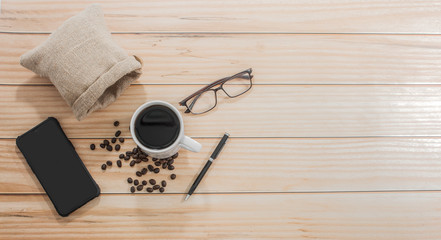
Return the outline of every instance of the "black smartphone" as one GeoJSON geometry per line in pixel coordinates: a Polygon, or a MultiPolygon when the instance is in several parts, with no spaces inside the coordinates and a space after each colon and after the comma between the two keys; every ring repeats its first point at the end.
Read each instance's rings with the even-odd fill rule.
{"type": "Polygon", "coordinates": [[[64,216],[68,215],[100,194],[100,189],[90,174],[75,150],[75,148],[65,134],[56,118],[50,117],[16,139],[16,143],[34,173],[43,187],[53,204],[59,215],[64,216]]]}

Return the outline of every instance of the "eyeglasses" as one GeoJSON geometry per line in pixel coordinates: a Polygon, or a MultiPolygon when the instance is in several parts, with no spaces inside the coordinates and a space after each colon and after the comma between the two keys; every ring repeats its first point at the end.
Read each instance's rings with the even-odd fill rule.
{"type": "Polygon", "coordinates": [[[229,77],[223,78],[216,81],[202,88],[196,92],[192,94],[180,102],[178,103],[182,106],[188,107],[185,113],[202,114],[207,112],[213,109],[217,104],[217,91],[222,90],[228,97],[232,98],[237,97],[243,94],[249,90],[252,86],[252,82],[253,74],[251,76],[252,70],[251,68],[246,70],[229,77]],[[219,87],[213,88],[219,85],[219,87]]]}

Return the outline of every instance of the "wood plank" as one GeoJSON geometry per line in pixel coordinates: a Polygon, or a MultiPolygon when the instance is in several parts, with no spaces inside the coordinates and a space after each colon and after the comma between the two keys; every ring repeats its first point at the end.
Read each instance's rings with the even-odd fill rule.
{"type": "Polygon", "coordinates": [[[58,239],[62,238],[77,239],[119,239],[123,238],[138,239],[156,239],[160,238],[175,239],[256,239],[260,238],[315,239],[439,239],[441,227],[439,201],[441,192],[409,192],[407,193],[346,193],[324,194],[231,194],[195,195],[190,200],[183,202],[184,195],[103,195],[66,218],[57,216],[47,197],[43,195],[0,195],[0,237],[10,239],[58,239]]]}
{"type": "MultiPolygon", "coordinates": [[[[330,191],[377,191],[400,190],[441,190],[441,163],[439,159],[441,152],[441,138],[377,138],[333,139],[269,139],[231,138],[220,156],[197,189],[198,193],[235,192],[307,192],[330,191]]],[[[134,174],[152,162],[144,163],[132,168],[123,160],[123,168],[117,168],[115,162],[120,153],[107,151],[99,148],[94,151],[89,150],[89,144],[101,142],[97,139],[71,139],[78,153],[104,193],[128,193],[131,185],[126,182],[127,177],[140,180],[153,178],[158,181],[164,179],[168,182],[166,193],[185,193],[217,144],[218,138],[211,139],[197,139],[203,146],[201,153],[193,153],[183,150],[174,164],[176,168],[173,172],[179,177],[173,181],[169,180],[170,171],[161,169],[160,174],[148,174],[140,178],[134,174]],[[100,167],[107,160],[113,161],[113,166],[104,172],[100,167]]],[[[0,151],[3,156],[0,160],[0,193],[45,193],[15,145],[15,140],[0,140],[0,151]]],[[[127,139],[123,146],[121,153],[130,150],[134,145],[133,140],[127,139]]]]}
{"type": "MultiPolygon", "coordinates": [[[[411,36],[371,35],[266,35],[244,34],[187,34],[183,35],[169,34],[117,34],[112,36],[117,43],[131,54],[136,54],[144,60],[143,74],[137,83],[150,84],[207,84],[218,79],[252,67],[258,80],[255,84],[394,84],[398,83],[415,84],[441,83],[441,63],[440,54],[441,36],[429,36],[415,35],[411,36]]],[[[19,59],[22,54],[46,41],[48,34],[0,34],[0,84],[46,84],[51,83],[19,65],[19,59]]]]}
{"type": "MultiPolygon", "coordinates": [[[[410,86],[344,86],[334,85],[330,86],[290,85],[256,85],[245,95],[231,99],[220,93],[217,107],[205,115],[184,114],[185,133],[194,137],[216,137],[227,131],[234,137],[342,137],[365,136],[441,136],[441,100],[439,96],[440,87],[427,85],[410,86]]],[[[23,133],[49,116],[53,116],[59,119],[67,135],[72,138],[108,137],[114,133],[113,121],[119,118],[123,136],[129,136],[128,126],[132,113],[144,102],[154,100],[163,100],[172,103],[181,111],[186,110],[176,104],[181,100],[201,87],[200,85],[137,85],[129,87],[120,98],[106,109],[95,112],[88,118],[80,122],[75,119],[70,109],[53,86],[1,86],[0,91],[0,138],[14,138],[23,133]]],[[[255,82],[260,81],[257,76],[255,82]]]]}
{"type": "MultiPolygon", "coordinates": [[[[279,1],[263,0],[258,2],[250,0],[241,1],[229,0],[203,1],[198,0],[182,1],[175,0],[166,2],[158,0],[147,1],[139,0],[126,1],[122,2],[115,0],[109,1],[100,0],[93,3],[100,3],[103,7],[107,23],[111,31],[120,32],[285,32],[318,33],[428,33],[440,34],[439,13],[441,9],[441,4],[437,1],[406,1],[402,0],[384,1],[371,0],[367,1],[338,0],[330,2],[326,0],[311,1],[307,0],[294,1],[284,0],[279,1]]],[[[49,32],[55,30],[63,21],[84,9],[92,2],[83,0],[79,1],[65,0],[61,1],[23,0],[9,0],[3,2],[0,18],[0,31],[17,32],[49,32]]]]}

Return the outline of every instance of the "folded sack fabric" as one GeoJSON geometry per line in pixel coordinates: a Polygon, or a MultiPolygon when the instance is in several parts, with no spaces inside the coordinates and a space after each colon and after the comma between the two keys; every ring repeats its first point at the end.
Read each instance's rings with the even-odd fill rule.
{"type": "Polygon", "coordinates": [[[82,12],[66,21],[41,45],[21,56],[20,64],[43,77],[49,78],[64,99],[72,109],[77,119],[81,120],[94,111],[105,107],[114,102],[121,93],[135,80],[141,76],[142,60],[135,56],[130,56],[112,40],[110,33],[106,27],[100,6],[94,4],[82,12]]]}

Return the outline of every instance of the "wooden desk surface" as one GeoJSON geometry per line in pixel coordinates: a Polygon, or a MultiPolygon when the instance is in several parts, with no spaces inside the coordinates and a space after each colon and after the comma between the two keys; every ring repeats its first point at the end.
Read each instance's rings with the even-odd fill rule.
{"type": "MultiPolygon", "coordinates": [[[[3,0],[1,4],[0,25],[0,172],[0,239],[241,239],[247,238],[328,239],[441,239],[441,38],[439,1],[402,1],[302,0],[298,1],[244,0],[187,1],[167,0],[100,1],[114,40],[131,54],[136,54],[144,60],[144,74],[109,108],[94,113],[79,123],[51,83],[19,65],[19,56],[43,42],[63,21],[82,10],[92,2],[67,0],[3,0]],[[170,182],[164,194],[129,193],[126,177],[134,175],[134,169],[127,166],[101,171],[100,166],[105,160],[116,160],[116,154],[99,149],[91,153],[88,146],[114,134],[113,120],[120,120],[124,138],[129,136],[128,125],[132,112],[145,101],[160,99],[174,104],[205,84],[250,67],[254,69],[254,86],[250,92],[236,99],[220,98],[218,108],[203,116],[185,115],[186,133],[203,143],[201,154],[182,151],[175,165],[178,178],[170,182]],[[49,116],[57,117],[102,191],[102,195],[66,218],[59,217],[15,144],[15,138],[49,116]],[[186,192],[225,130],[231,134],[231,139],[191,199],[183,201],[186,192]]],[[[124,152],[135,145],[129,138],[123,145],[124,152]]]]}

